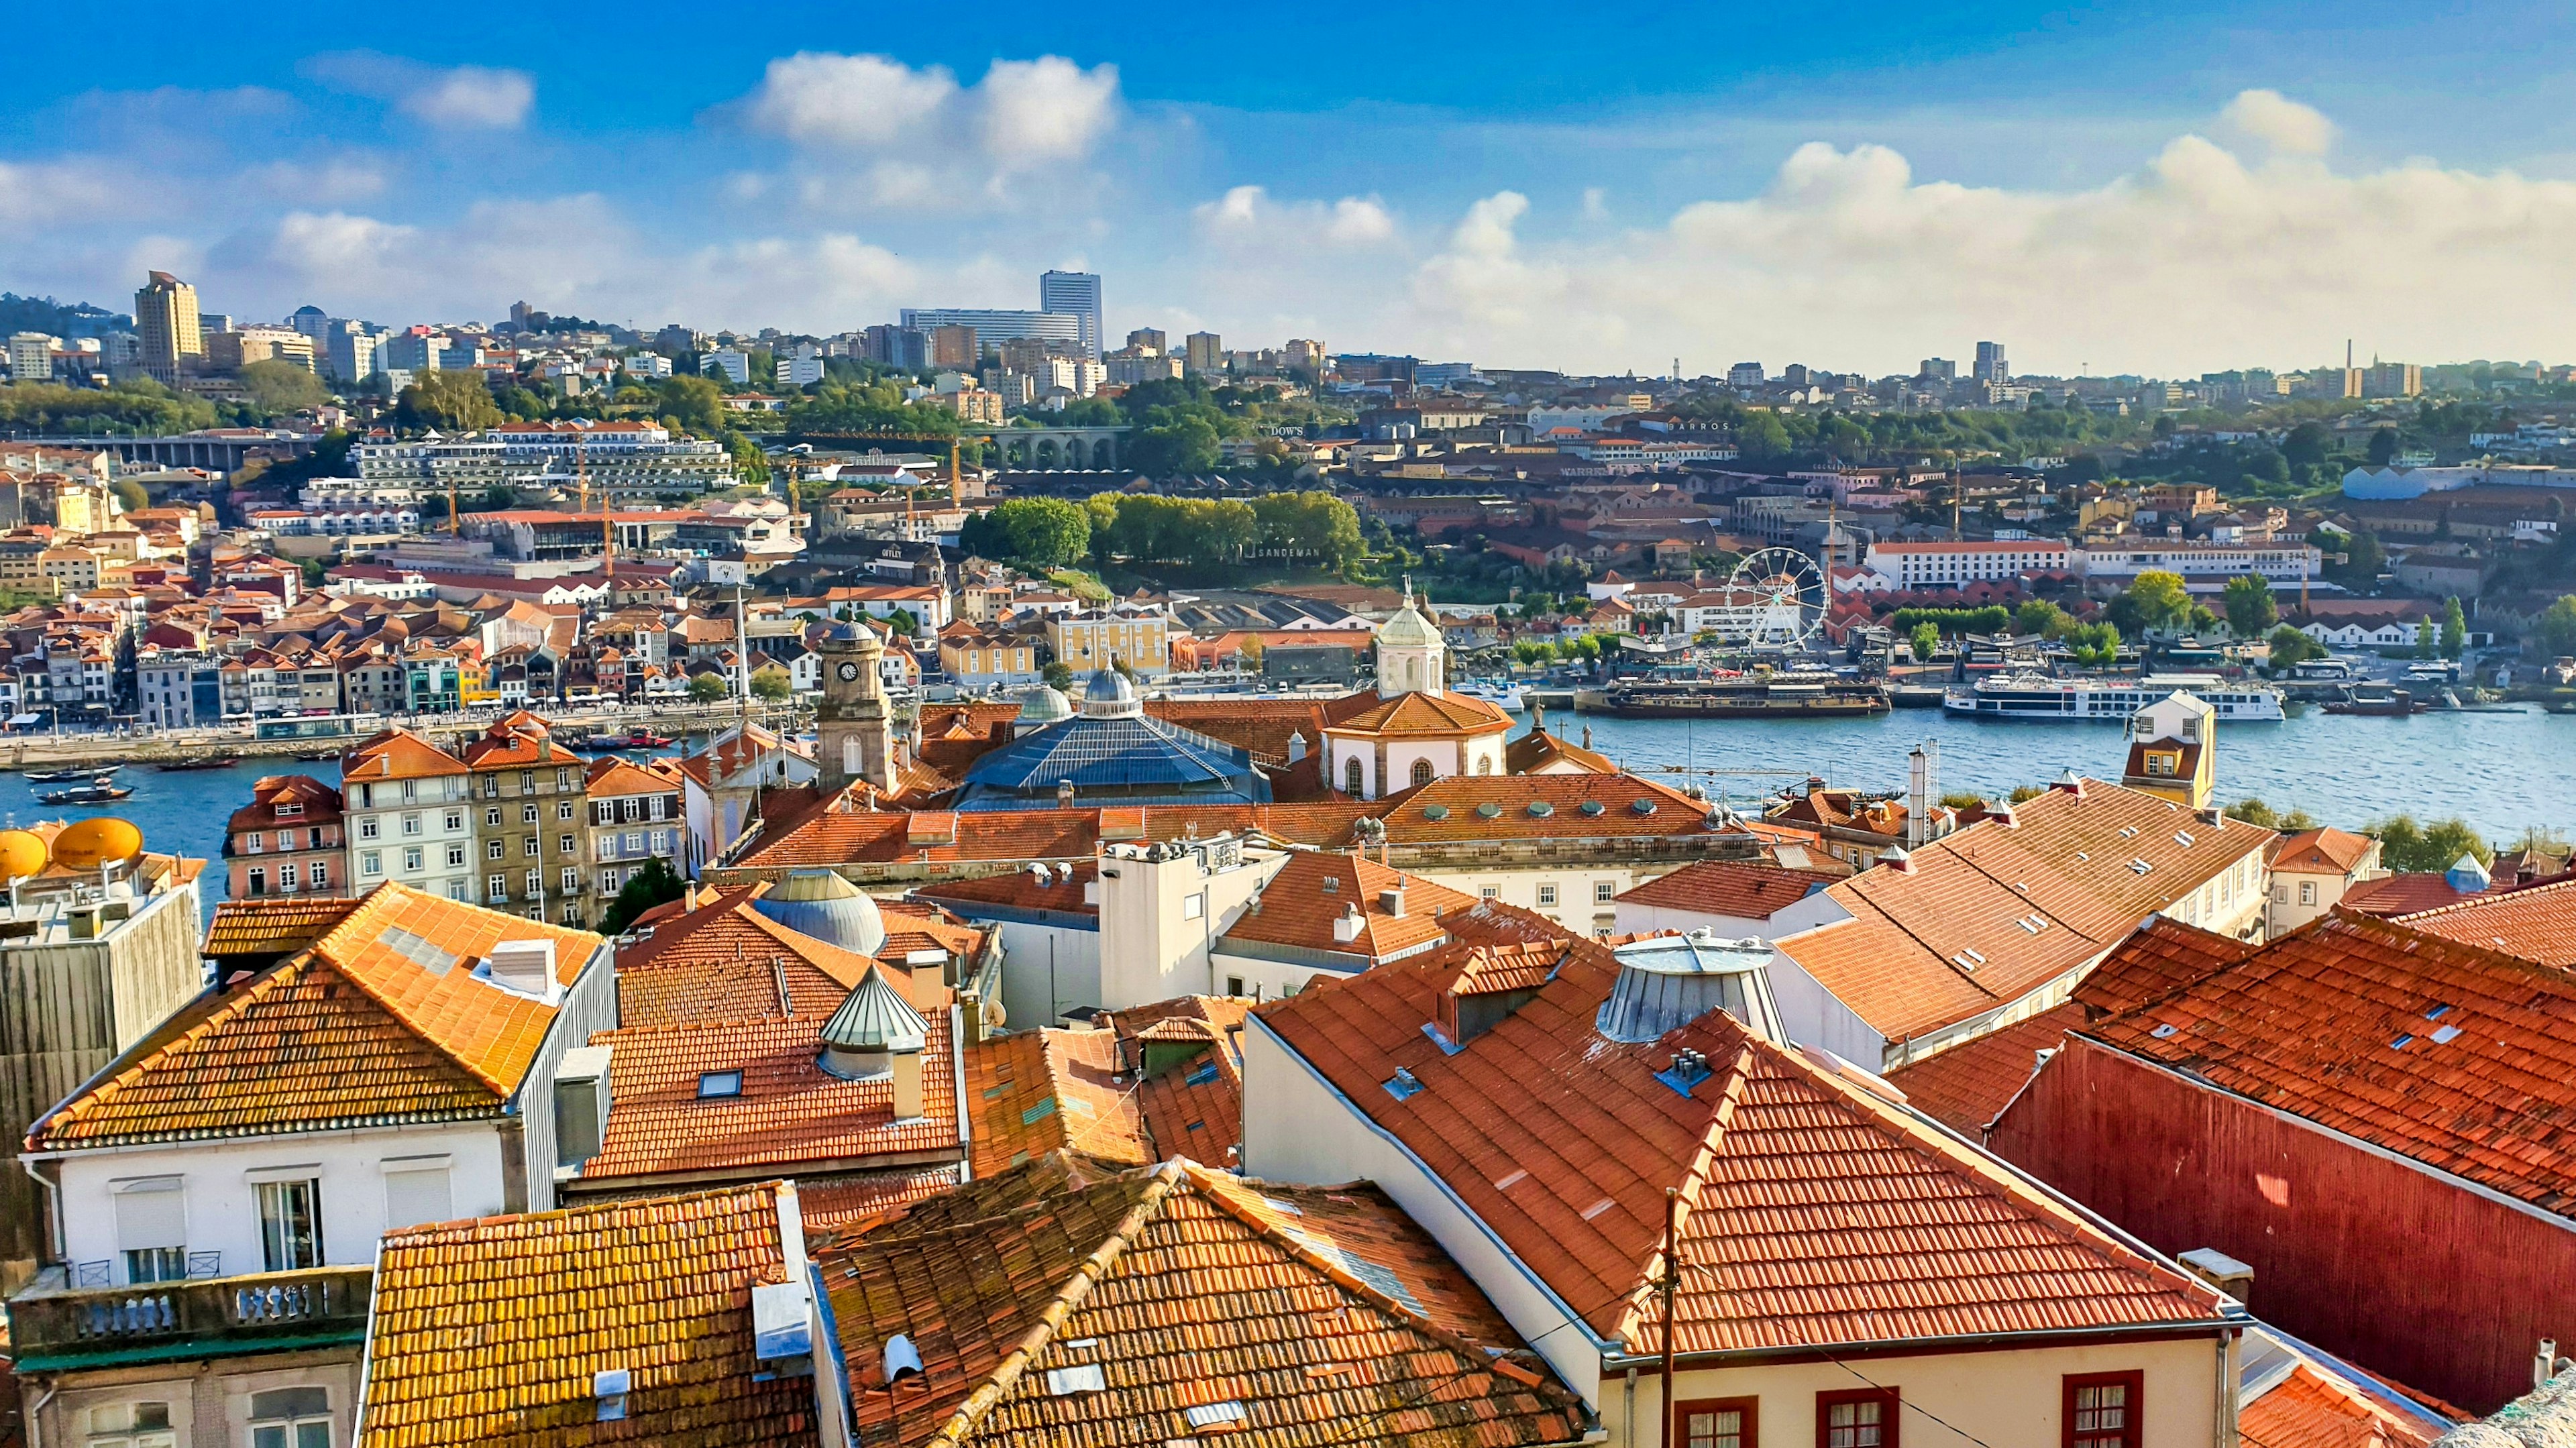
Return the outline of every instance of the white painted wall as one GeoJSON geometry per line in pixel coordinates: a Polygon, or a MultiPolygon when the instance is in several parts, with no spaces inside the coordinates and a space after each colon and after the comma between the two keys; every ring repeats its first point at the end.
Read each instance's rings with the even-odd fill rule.
{"type": "Polygon", "coordinates": [[[1849,1061],[1867,1065],[1885,1060],[1887,1039],[1817,981],[1785,951],[1775,947],[1767,969],[1784,1028],[1792,1041],[1819,1046],[1849,1061]]]}
{"type": "Polygon", "coordinates": [[[1054,1025],[1059,1011],[1077,1006],[1102,1004],[1101,934],[1098,929],[1080,929],[1023,922],[986,920],[979,923],[999,931],[1003,953],[1002,1003],[1010,1027],[1020,1029],[1054,1025]]]}
{"type": "Polygon", "coordinates": [[[1436,867],[1409,871],[1470,895],[1495,899],[1536,912],[1581,935],[1590,936],[1615,927],[1616,903],[1595,898],[1605,883],[1614,896],[1665,872],[1665,866],[1637,868],[1605,862],[1577,860],[1499,863],[1487,868],[1436,867]],[[1554,901],[1542,903],[1548,887],[1554,887],[1554,901]]]}
{"type": "Polygon", "coordinates": [[[1189,850],[1169,860],[1148,860],[1138,846],[1110,845],[1100,855],[1097,887],[1099,911],[1100,999],[1089,1003],[1116,1009],[1165,1000],[1184,994],[1216,993],[1221,986],[1210,970],[1210,949],[1285,862],[1284,853],[1243,851],[1240,863],[1229,869],[1209,869],[1210,850],[1189,850]]]}
{"type": "Polygon", "coordinates": [[[372,1264],[379,1235],[400,1223],[387,1221],[386,1161],[447,1157],[450,1219],[504,1212],[504,1140],[498,1122],[279,1135],[248,1140],[111,1149],[71,1154],[60,1159],[62,1237],[69,1263],[110,1261],[115,1283],[128,1281],[118,1234],[116,1186],[139,1178],[180,1177],[190,1252],[219,1251],[223,1276],[264,1270],[260,1219],[251,1174],[287,1169],[320,1181],[323,1259],[330,1265],[372,1264]]]}

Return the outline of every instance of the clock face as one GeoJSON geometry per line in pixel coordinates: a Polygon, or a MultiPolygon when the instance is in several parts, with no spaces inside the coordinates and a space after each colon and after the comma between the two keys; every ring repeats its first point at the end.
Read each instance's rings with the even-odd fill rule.
{"type": "Polygon", "coordinates": [[[854,661],[844,661],[839,664],[837,673],[844,682],[856,681],[860,677],[861,671],[860,665],[854,661]]]}

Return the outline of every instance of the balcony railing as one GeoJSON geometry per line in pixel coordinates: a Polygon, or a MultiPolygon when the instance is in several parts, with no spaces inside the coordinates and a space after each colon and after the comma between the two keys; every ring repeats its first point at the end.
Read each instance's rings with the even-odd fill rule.
{"type": "Polygon", "coordinates": [[[6,1304],[12,1344],[22,1369],[42,1359],[70,1356],[91,1359],[178,1342],[201,1343],[209,1356],[258,1350],[266,1340],[362,1339],[370,1310],[373,1268],[366,1266],[329,1267],[299,1271],[197,1278],[192,1253],[191,1280],[103,1288],[68,1285],[94,1275],[48,1267],[6,1304]]]}

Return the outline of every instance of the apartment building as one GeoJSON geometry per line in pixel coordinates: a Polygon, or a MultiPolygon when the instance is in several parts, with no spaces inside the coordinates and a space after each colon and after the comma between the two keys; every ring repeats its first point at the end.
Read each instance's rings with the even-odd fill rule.
{"type": "Polygon", "coordinates": [[[591,762],[587,775],[587,804],[590,841],[589,860],[596,870],[597,897],[603,907],[650,861],[657,859],[684,876],[691,865],[687,857],[690,840],[684,804],[686,775],[664,760],[641,763],[609,755],[591,762]]]}
{"type": "Polygon", "coordinates": [[[254,786],[252,802],[230,815],[224,847],[230,898],[239,899],[303,894],[324,895],[347,893],[348,879],[342,791],[307,775],[262,777],[254,786]]]}
{"type": "Polygon", "coordinates": [[[1862,566],[1899,590],[1958,588],[1974,582],[2008,581],[2033,571],[2065,571],[2070,565],[2070,548],[2065,540],[2029,538],[2025,539],[1872,543],[1865,553],[1862,566]]]}
{"type": "Polygon", "coordinates": [[[1157,607],[1122,603],[1112,608],[1091,610],[1048,618],[1046,628],[1055,657],[1081,676],[1119,662],[1140,676],[1157,677],[1169,671],[1169,639],[1173,626],[1171,618],[1157,607]]]}
{"type": "Polygon", "coordinates": [[[348,835],[346,881],[361,892],[387,880],[455,902],[477,899],[471,771],[463,761],[410,730],[389,729],[364,742],[344,759],[342,797],[348,835]]]}
{"type": "Polygon", "coordinates": [[[522,709],[499,721],[461,751],[471,777],[476,849],[472,851],[482,904],[535,919],[577,924],[592,918],[596,896],[587,872],[582,836],[587,810],[587,762],[553,740],[547,722],[522,709]]]}

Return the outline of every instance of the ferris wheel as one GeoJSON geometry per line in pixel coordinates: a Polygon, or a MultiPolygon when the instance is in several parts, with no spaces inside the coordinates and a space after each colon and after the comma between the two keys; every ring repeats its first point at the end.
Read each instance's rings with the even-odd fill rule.
{"type": "Polygon", "coordinates": [[[1786,547],[1767,547],[1747,556],[1732,572],[1725,590],[1728,601],[1721,611],[1715,630],[1723,643],[1765,651],[1793,651],[1804,646],[1820,631],[1827,608],[1827,586],[1822,568],[1806,554],[1786,547]]]}

